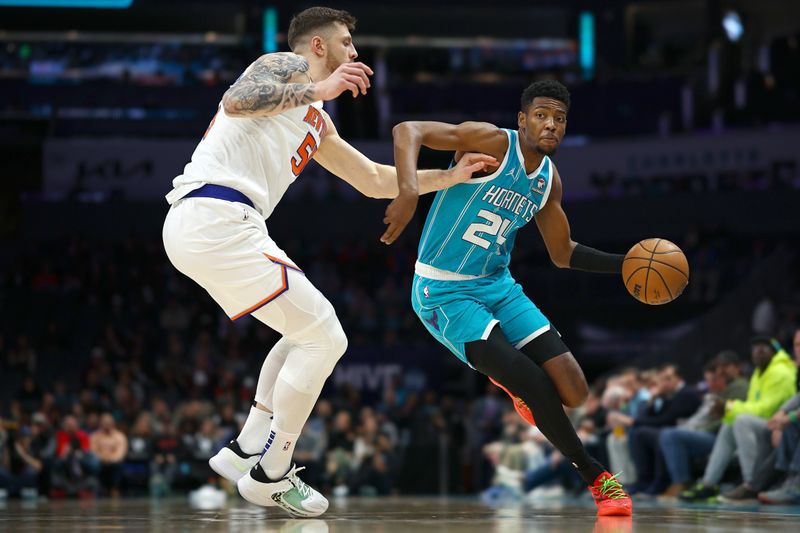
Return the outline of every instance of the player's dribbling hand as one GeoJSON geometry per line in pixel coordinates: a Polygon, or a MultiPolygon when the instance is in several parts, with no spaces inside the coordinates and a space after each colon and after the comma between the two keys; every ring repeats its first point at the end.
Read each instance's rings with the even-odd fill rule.
{"type": "Polygon", "coordinates": [[[400,193],[389,205],[386,210],[383,222],[389,226],[379,240],[386,244],[392,244],[400,235],[413,216],[418,202],[418,194],[406,194],[400,193]]]}
{"type": "Polygon", "coordinates": [[[463,182],[471,178],[475,172],[484,172],[494,167],[496,168],[499,164],[496,158],[485,154],[468,152],[464,154],[458,161],[455,167],[444,173],[445,180],[443,188],[459,183],[463,182]]]}
{"type": "Polygon", "coordinates": [[[350,91],[354,98],[360,93],[365,95],[368,89],[371,85],[368,76],[374,75],[372,69],[363,63],[359,62],[345,63],[341,65],[326,79],[316,84],[316,96],[320,99],[326,101],[335,99],[341,94],[346,91],[350,91]]]}

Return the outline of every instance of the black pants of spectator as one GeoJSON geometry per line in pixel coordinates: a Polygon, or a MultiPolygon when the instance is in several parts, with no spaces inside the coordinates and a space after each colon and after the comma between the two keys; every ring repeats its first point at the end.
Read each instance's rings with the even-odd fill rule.
{"type": "Polygon", "coordinates": [[[660,494],[669,486],[670,480],[665,461],[659,445],[659,437],[661,428],[651,427],[634,427],[629,430],[628,439],[629,449],[636,468],[637,474],[636,490],[650,494],[660,494]]]}
{"type": "Polygon", "coordinates": [[[370,459],[367,459],[354,474],[350,484],[350,490],[352,494],[357,495],[361,494],[368,495],[375,495],[365,491],[372,491],[380,495],[389,495],[392,485],[390,477],[386,471],[380,471],[373,466],[370,459]]]}
{"type": "Polygon", "coordinates": [[[123,472],[123,467],[122,463],[101,463],[100,465],[99,478],[102,489],[107,492],[115,491],[119,491],[121,487],[122,476],[123,472]]]}

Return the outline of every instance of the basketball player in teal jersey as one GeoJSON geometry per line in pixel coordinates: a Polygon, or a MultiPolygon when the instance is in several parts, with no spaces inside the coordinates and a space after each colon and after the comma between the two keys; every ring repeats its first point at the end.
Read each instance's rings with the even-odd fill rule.
{"type": "Polygon", "coordinates": [[[394,128],[395,163],[401,195],[390,204],[384,222],[390,224],[381,240],[388,245],[396,239],[416,208],[417,159],[421,145],[440,150],[455,150],[457,159],[464,152],[481,152],[502,161],[495,171],[438,192],[429,212],[420,242],[412,290],[412,306],[428,331],[461,360],[489,377],[512,397],[518,412],[531,423],[533,411],[538,428],[565,457],[569,458],[591,490],[600,515],[631,515],[631,500],[615,477],[588,455],[564,411],[562,404],[575,408],[584,402],[589,390],[581,369],[554,327],[511,276],[508,267],[517,230],[534,219],[542,235],[551,260],[558,266],[594,272],[621,273],[623,255],[604,253],[572,241],[568,221],[561,206],[562,182],[551,158],[564,136],[571,96],[559,82],[543,81],[530,85],[522,94],[517,131],[502,129],[488,123],[468,122],[457,125],[434,122],[403,122],[394,128]]]}

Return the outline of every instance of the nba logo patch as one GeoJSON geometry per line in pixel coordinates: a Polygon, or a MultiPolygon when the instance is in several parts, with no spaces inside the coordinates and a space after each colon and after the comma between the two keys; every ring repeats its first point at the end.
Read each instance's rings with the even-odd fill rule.
{"type": "Polygon", "coordinates": [[[282,449],[283,451],[287,451],[289,448],[292,442],[293,441],[287,441],[284,445],[282,449]]]}
{"type": "Polygon", "coordinates": [[[425,286],[423,290],[423,293],[426,298],[427,298],[430,296],[429,293],[429,287],[427,286],[425,286]]]}
{"type": "Polygon", "coordinates": [[[539,191],[543,191],[545,187],[546,183],[545,179],[540,177],[536,181],[536,189],[539,191]]]}

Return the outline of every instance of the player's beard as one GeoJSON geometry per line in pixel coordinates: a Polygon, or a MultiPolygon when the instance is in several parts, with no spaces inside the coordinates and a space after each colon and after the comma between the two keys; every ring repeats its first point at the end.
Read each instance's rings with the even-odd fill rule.
{"type": "Polygon", "coordinates": [[[557,152],[558,146],[555,147],[550,150],[548,150],[544,148],[539,145],[536,145],[535,149],[538,154],[550,157],[554,155],[557,152]]]}
{"type": "Polygon", "coordinates": [[[337,68],[343,64],[348,62],[346,58],[342,59],[336,58],[329,54],[326,60],[326,68],[329,72],[333,73],[337,68]]]}

